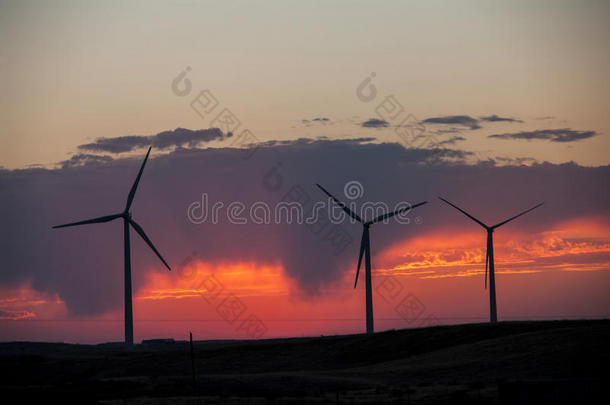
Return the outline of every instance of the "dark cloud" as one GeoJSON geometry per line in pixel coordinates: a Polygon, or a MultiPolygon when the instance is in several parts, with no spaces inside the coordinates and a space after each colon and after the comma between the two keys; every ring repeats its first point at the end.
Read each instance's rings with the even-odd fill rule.
{"type": "MultiPolygon", "coordinates": [[[[420,216],[424,223],[399,224],[395,222],[376,225],[373,255],[378,254],[383,247],[433,232],[455,228],[477,227],[452,210],[438,203],[436,196],[441,195],[470,210],[483,220],[494,223],[542,200],[547,204],[524,220],[506,225],[525,231],[542,231],[579,216],[608,216],[609,199],[607,185],[610,167],[587,168],[571,164],[534,164],[530,167],[479,165],[467,165],[461,159],[469,156],[467,151],[441,149],[407,149],[396,143],[367,143],[360,140],[304,140],[275,142],[261,145],[249,159],[244,159],[244,150],[231,148],[179,149],[150,159],[132,207],[134,217],[174,269],[170,274],[137,235],[132,233],[132,260],[134,292],[143,286],[151,272],[162,272],[179,278],[181,263],[195,251],[199,260],[212,264],[231,262],[271,264],[281,264],[303,297],[314,297],[355,269],[361,227],[349,222],[317,228],[299,224],[233,224],[228,221],[226,206],[233,201],[242,202],[249,209],[254,202],[264,202],[273,207],[282,200],[298,199],[306,204],[326,200],[314,183],[321,183],[331,192],[344,200],[343,189],[347,181],[358,180],[364,188],[364,196],[352,201],[360,208],[364,202],[382,201],[392,206],[401,201],[417,202],[426,200],[430,203],[417,209],[410,217],[420,216]],[[202,193],[208,193],[208,219],[200,224],[191,223],[186,216],[188,206],[202,199],[202,193]],[[337,252],[329,242],[330,234],[342,230],[352,241],[344,250],[337,252]],[[210,218],[211,205],[217,202],[225,204],[215,225],[210,218]]],[[[0,170],[0,215],[3,219],[3,231],[0,235],[0,254],[3,259],[0,285],[14,287],[28,282],[38,291],[60,296],[72,314],[91,315],[123,308],[123,275],[122,224],[118,222],[52,230],[52,225],[114,213],[122,210],[143,156],[103,161],[83,161],[77,165],[63,165],[55,169],[0,170]]]]}
{"type": "Polygon", "coordinates": [[[215,140],[222,140],[233,135],[230,133],[225,136],[221,130],[217,128],[213,128],[196,130],[191,130],[183,128],[176,128],[175,130],[165,131],[157,134],[152,137],[152,146],[157,149],[166,149],[173,146],[181,147],[185,146],[191,148],[196,146],[201,143],[209,142],[215,140]]]}
{"type": "Polygon", "coordinates": [[[453,115],[455,116],[450,116],[432,117],[421,121],[426,124],[452,124],[459,125],[473,129],[472,130],[481,128],[479,124],[477,119],[471,117],[466,115],[453,115]]]}
{"type": "Polygon", "coordinates": [[[481,121],[494,122],[513,122],[522,123],[523,121],[521,120],[509,117],[501,117],[495,114],[493,114],[494,115],[480,117],[481,121]]]}
{"type": "Polygon", "coordinates": [[[361,124],[362,127],[369,128],[380,128],[387,127],[390,125],[387,121],[374,118],[371,118],[366,121],[362,123],[361,124]]]}
{"type": "Polygon", "coordinates": [[[552,129],[529,131],[525,131],[514,133],[509,133],[489,135],[488,138],[507,139],[523,139],[528,140],[537,139],[560,143],[573,142],[590,138],[599,134],[595,131],[577,131],[566,128],[561,129],[552,129]]]}
{"type": "Polygon", "coordinates": [[[447,128],[444,128],[433,131],[438,134],[444,134],[459,133],[463,132],[458,128],[456,127],[451,127],[447,128]]]}
{"type": "Polygon", "coordinates": [[[60,162],[60,165],[64,168],[96,163],[101,164],[106,163],[112,160],[112,157],[105,155],[102,156],[89,154],[74,154],[70,159],[60,162]]]}
{"type": "Polygon", "coordinates": [[[214,128],[195,130],[191,130],[183,128],[175,128],[177,129],[162,132],[155,135],[147,136],[139,136],[135,135],[110,138],[98,138],[95,142],[87,144],[79,145],[77,149],[98,152],[119,153],[132,151],[136,149],[152,146],[157,149],[167,149],[171,147],[194,147],[201,143],[209,142],[215,140],[221,140],[231,136],[231,133],[225,135],[219,128],[214,128]]]}
{"type": "Polygon", "coordinates": [[[115,153],[128,152],[134,149],[141,148],[150,145],[151,141],[150,137],[133,135],[131,136],[126,136],[111,138],[98,138],[95,142],[86,144],[79,145],[77,149],[99,152],[106,152],[115,153]]]}
{"type": "Polygon", "coordinates": [[[434,146],[439,147],[445,145],[453,145],[459,141],[464,141],[467,139],[461,136],[454,136],[450,138],[445,140],[439,141],[434,144],[434,146]]]}
{"type": "Polygon", "coordinates": [[[302,119],[301,122],[305,127],[320,126],[324,126],[333,124],[333,122],[330,118],[324,117],[316,117],[312,119],[302,119]]]}
{"type": "MultiPolygon", "coordinates": [[[[315,139],[309,138],[301,138],[290,140],[274,140],[262,142],[256,146],[263,147],[292,146],[301,146],[317,144],[323,141],[329,141],[329,138],[325,136],[321,136],[315,139]]],[[[378,139],[371,137],[359,137],[361,138],[342,139],[331,141],[336,145],[356,145],[374,141],[378,139]]]]}
{"type": "Polygon", "coordinates": [[[530,157],[518,157],[514,158],[506,157],[496,157],[494,160],[497,162],[504,164],[517,165],[529,165],[534,163],[538,163],[539,162],[535,159],[530,157]]]}

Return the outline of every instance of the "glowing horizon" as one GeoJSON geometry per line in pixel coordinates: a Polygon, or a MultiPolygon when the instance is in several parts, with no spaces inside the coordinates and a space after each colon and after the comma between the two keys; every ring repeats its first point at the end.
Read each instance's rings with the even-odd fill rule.
{"type": "MultiPolygon", "coordinates": [[[[287,275],[281,265],[226,261],[209,264],[195,257],[180,265],[171,273],[148,272],[147,281],[134,295],[135,333],[138,338],[167,337],[181,338],[176,325],[187,325],[196,330],[198,339],[229,338],[252,338],[238,328],[249,314],[260,318],[267,329],[262,338],[342,333],[360,333],[364,330],[363,289],[352,290],[355,263],[344,270],[342,279],[330,285],[317,296],[304,295],[287,275]],[[228,296],[236,296],[245,307],[241,318],[229,324],[219,313],[217,307],[228,296]],[[210,276],[222,286],[221,291],[208,291],[210,276]],[[217,293],[219,298],[212,302],[209,297],[217,293]]],[[[447,231],[410,239],[378,251],[373,270],[375,317],[382,330],[395,328],[420,326],[424,318],[409,322],[396,312],[396,305],[409,294],[426,297],[425,305],[435,324],[446,324],[485,321],[487,308],[486,292],[483,288],[484,256],[484,234],[478,229],[464,231],[454,228],[447,231]],[[447,293],[463,296],[466,291],[478,296],[461,312],[450,308],[454,305],[433,291],[440,287],[447,293]],[[383,284],[385,277],[391,277],[401,284],[400,296],[390,302],[383,284]],[[463,283],[452,285],[440,280],[471,278],[465,292],[463,283]],[[420,290],[411,288],[414,279],[420,279],[416,284],[426,286],[420,290]],[[476,308],[475,314],[469,313],[468,308],[476,308]]],[[[519,296],[518,284],[529,284],[528,276],[536,273],[548,281],[566,272],[596,273],[607,282],[610,263],[610,229],[595,217],[568,221],[534,235],[521,233],[517,230],[505,229],[496,241],[500,319],[556,319],[563,314],[543,314],[536,307],[517,315],[507,302],[519,296]],[[517,276],[520,281],[510,280],[505,276],[517,276]],[[554,259],[547,264],[545,259],[554,259]],[[534,258],[543,259],[537,263],[534,258]]],[[[122,311],[118,310],[85,319],[71,316],[60,298],[41,295],[28,286],[21,286],[16,294],[0,300],[3,323],[11,322],[11,336],[17,336],[32,327],[31,322],[62,324],[70,330],[69,342],[101,342],[110,337],[106,326],[111,324],[115,334],[111,340],[121,340],[122,311]],[[98,324],[94,331],[106,330],[99,338],[78,331],[81,324],[98,324]]],[[[608,317],[608,313],[603,311],[587,314],[591,317],[608,317]]],[[[585,313],[575,312],[568,317],[587,317],[585,313]]]]}

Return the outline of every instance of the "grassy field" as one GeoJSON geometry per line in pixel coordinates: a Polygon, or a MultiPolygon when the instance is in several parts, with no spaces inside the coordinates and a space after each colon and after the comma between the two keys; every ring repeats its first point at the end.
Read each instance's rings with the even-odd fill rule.
{"type": "Polygon", "coordinates": [[[595,403],[594,398],[604,394],[599,403],[608,403],[610,320],[583,321],[503,322],[496,324],[474,324],[391,331],[367,335],[355,335],[251,341],[199,341],[195,343],[197,382],[193,387],[189,348],[186,342],[151,345],[137,345],[130,349],[118,344],[83,345],[21,342],[0,343],[0,387],[3,393],[41,402],[57,399],[81,403],[140,404],[176,403],[399,403],[427,404],[550,403],[595,403]]]}

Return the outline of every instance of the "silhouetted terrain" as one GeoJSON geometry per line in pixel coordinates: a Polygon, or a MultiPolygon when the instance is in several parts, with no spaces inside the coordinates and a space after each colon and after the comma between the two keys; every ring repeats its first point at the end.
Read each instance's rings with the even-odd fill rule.
{"type": "Polygon", "coordinates": [[[141,344],[129,349],[120,344],[80,345],[52,343],[0,343],[1,388],[3,393],[23,395],[24,399],[36,399],[43,403],[56,399],[72,399],[77,402],[129,403],[164,403],[168,400],[180,403],[293,403],[309,402],[330,403],[375,403],[384,402],[428,404],[437,403],[587,403],[598,397],[601,404],[608,401],[610,320],[591,321],[502,322],[497,324],[474,324],[382,332],[371,335],[355,335],[251,341],[201,341],[195,343],[197,388],[193,389],[188,342],[141,344]]]}

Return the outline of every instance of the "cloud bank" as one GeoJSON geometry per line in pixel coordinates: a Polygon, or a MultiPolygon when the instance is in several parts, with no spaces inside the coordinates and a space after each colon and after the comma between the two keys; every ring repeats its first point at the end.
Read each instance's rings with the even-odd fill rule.
{"type": "MultiPolygon", "coordinates": [[[[515,166],[469,165],[463,162],[468,152],[443,149],[407,149],[396,143],[375,144],[359,140],[304,140],[263,143],[252,156],[236,148],[180,149],[150,158],[132,207],[133,215],[175,271],[169,274],[178,276],[181,263],[195,251],[198,258],[214,265],[228,262],[280,264],[295,286],[295,293],[313,299],[324,291],[324,287],[341,280],[347,272],[353,272],[356,261],[361,227],[350,222],[318,228],[295,223],[269,224],[234,224],[227,220],[227,205],[236,200],[250,207],[259,200],[272,206],[281,201],[298,199],[308,205],[325,197],[314,185],[320,183],[337,196],[343,198],[344,184],[355,179],[362,184],[364,195],[352,201],[359,208],[363,203],[380,201],[392,206],[401,201],[417,202],[425,200],[430,202],[411,213],[411,224],[388,223],[374,226],[373,256],[385,247],[433,232],[444,232],[450,240],[452,229],[476,226],[436,200],[440,195],[472,211],[480,219],[494,223],[543,200],[545,206],[523,220],[507,225],[525,231],[540,232],[568,219],[592,216],[609,218],[608,167],[586,168],[573,164],[533,164],[528,167],[515,166]],[[192,204],[201,201],[205,192],[210,203],[223,203],[217,224],[207,220],[197,225],[187,219],[187,210],[192,204]],[[350,241],[342,251],[333,246],[331,235],[340,231],[347,235],[350,241]]],[[[120,221],[52,230],[52,225],[120,212],[143,157],[96,159],[76,156],[73,163],[53,169],[0,170],[0,185],[4,198],[0,199],[0,214],[4,220],[4,231],[0,236],[0,250],[3,260],[0,285],[16,286],[28,283],[37,291],[58,295],[73,316],[93,315],[123,308],[123,241],[120,221]]],[[[132,232],[132,258],[134,293],[142,286],[149,272],[167,272],[146,245],[132,232]]]]}

